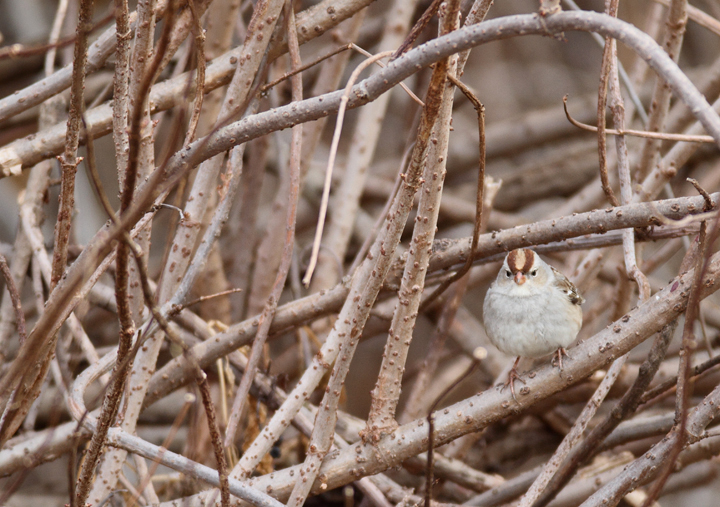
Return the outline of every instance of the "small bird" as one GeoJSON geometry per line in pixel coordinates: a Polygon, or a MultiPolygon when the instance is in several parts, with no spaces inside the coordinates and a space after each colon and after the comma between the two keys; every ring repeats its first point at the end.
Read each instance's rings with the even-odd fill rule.
{"type": "Polygon", "coordinates": [[[521,357],[535,358],[556,352],[559,367],[562,371],[562,356],[568,354],[565,350],[575,339],[582,325],[582,310],[581,305],[584,301],[577,288],[561,273],[541,259],[532,249],[515,249],[507,255],[497,277],[488,290],[484,302],[484,326],[491,341],[502,353],[518,356],[508,376],[508,380],[504,387],[510,386],[512,395],[515,400],[514,379],[524,382],[517,373],[517,367],[521,357]]]}

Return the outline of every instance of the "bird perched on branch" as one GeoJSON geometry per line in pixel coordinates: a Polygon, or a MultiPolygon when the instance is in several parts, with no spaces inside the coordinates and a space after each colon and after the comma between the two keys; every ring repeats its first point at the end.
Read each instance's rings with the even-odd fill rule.
{"type": "Polygon", "coordinates": [[[515,399],[514,380],[524,381],[518,376],[517,367],[521,357],[538,358],[556,351],[559,369],[563,368],[562,357],[568,354],[565,350],[575,339],[582,325],[582,310],[581,305],[584,301],[578,290],[564,275],[541,259],[532,249],[515,249],[507,255],[497,277],[488,290],[484,302],[484,326],[491,341],[502,353],[517,356],[504,387],[510,386],[512,394],[515,399]]]}

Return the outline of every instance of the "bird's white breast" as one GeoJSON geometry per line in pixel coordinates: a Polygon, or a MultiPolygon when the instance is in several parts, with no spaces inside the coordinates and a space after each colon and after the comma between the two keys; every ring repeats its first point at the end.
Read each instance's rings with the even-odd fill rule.
{"type": "Polygon", "coordinates": [[[567,347],[574,341],[580,329],[582,321],[582,311],[580,307],[571,303],[561,292],[552,287],[546,287],[539,291],[521,286],[512,286],[508,288],[499,288],[495,283],[486,296],[484,304],[484,323],[489,338],[498,349],[509,355],[528,357],[540,357],[555,351],[560,347],[567,347]]]}

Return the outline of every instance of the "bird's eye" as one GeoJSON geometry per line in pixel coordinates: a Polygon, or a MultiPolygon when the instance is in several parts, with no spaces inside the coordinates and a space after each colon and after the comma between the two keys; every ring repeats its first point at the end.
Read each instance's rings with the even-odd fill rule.
{"type": "Polygon", "coordinates": [[[533,277],[537,276],[538,270],[537,268],[530,271],[530,275],[533,277]]]}
{"type": "Polygon", "coordinates": [[[512,272],[510,270],[506,270],[505,273],[507,278],[511,278],[512,276],[512,272]]]}

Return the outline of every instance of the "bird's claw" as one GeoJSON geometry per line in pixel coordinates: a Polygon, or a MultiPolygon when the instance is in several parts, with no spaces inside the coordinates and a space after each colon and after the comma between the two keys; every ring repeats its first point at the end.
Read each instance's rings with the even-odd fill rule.
{"type": "Polygon", "coordinates": [[[568,358],[570,357],[567,352],[563,347],[559,347],[554,355],[552,360],[551,362],[554,366],[556,363],[559,367],[561,373],[563,369],[563,355],[568,358]]]}
{"type": "Polygon", "coordinates": [[[527,383],[519,376],[515,367],[513,367],[508,374],[508,380],[501,386],[501,391],[509,386],[511,391],[511,395],[516,402],[518,402],[515,392],[514,387],[514,381],[517,380],[523,384],[527,383]]]}

